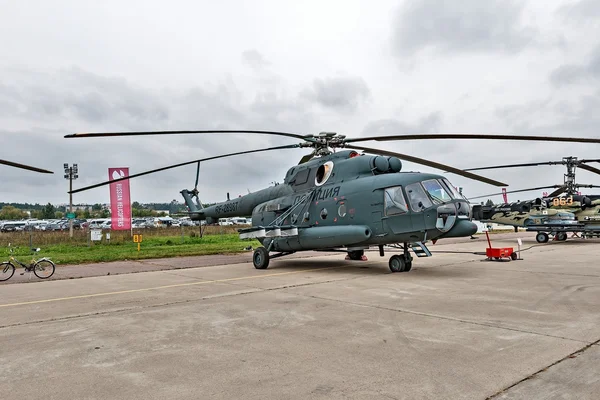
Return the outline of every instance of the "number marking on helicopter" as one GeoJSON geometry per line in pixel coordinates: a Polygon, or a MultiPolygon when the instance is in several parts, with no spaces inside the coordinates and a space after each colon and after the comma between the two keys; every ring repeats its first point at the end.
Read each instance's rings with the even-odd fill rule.
{"type": "Polygon", "coordinates": [[[226,213],[237,211],[238,207],[238,203],[236,200],[235,202],[227,203],[219,205],[215,207],[215,211],[217,214],[221,214],[226,213]]]}

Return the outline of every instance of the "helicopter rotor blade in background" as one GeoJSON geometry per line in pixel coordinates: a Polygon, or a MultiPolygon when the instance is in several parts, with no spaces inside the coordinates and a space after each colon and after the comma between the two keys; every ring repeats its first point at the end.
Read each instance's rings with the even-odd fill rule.
{"type": "MultiPolygon", "coordinates": [[[[526,192],[530,191],[546,189],[555,188],[559,187],[562,190],[564,190],[564,186],[560,185],[551,185],[553,186],[548,186],[532,188],[517,190],[509,191],[505,192],[506,194],[515,193],[526,192]]],[[[505,193],[500,192],[499,193],[495,193],[486,195],[484,195],[473,197],[468,198],[468,200],[472,200],[482,198],[496,196],[504,194],[505,193]]]]}
{"type": "Polygon", "coordinates": [[[107,181],[70,191],[70,194],[81,192],[120,181],[129,179],[154,173],[169,169],[196,163],[222,158],[238,155],[254,153],[275,150],[298,148],[299,144],[294,144],[292,145],[287,145],[261,149],[249,150],[232,153],[195,160],[176,164],[131,175],[127,177],[120,178],[107,181]]]}
{"type": "Polygon", "coordinates": [[[368,153],[378,154],[397,157],[400,159],[432,167],[450,172],[469,178],[497,186],[508,186],[507,184],[497,181],[478,175],[455,168],[450,166],[435,162],[416,157],[394,152],[351,145],[353,146],[345,146],[357,150],[361,150],[368,153]]]}
{"type": "MultiPolygon", "coordinates": [[[[524,167],[532,166],[551,165],[563,165],[567,164],[567,161],[564,160],[560,161],[536,162],[531,163],[509,164],[495,166],[472,168],[464,169],[462,170],[469,171],[477,170],[496,169],[501,168],[524,167]]],[[[587,167],[581,164],[591,162],[600,162],[600,159],[584,159],[582,160],[577,160],[573,161],[574,165],[591,171],[594,167],[585,168],[587,167]]],[[[597,170],[597,173],[600,173],[600,170],[597,170]]]]}
{"type": "Polygon", "coordinates": [[[37,172],[50,174],[54,174],[54,172],[52,171],[47,170],[27,165],[23,164],[21,164],[9,161],[0,159],[0,164],[6,165],[18,168],[32,171],[37,172]]]}
{"type": "Polygon", "coordinates": [[[462,170],[466,171],[482,170],[493,169],[505,168],[520,167],[525,167],[534,166],[547,165],[560,164],[563,162],[538,162],[534,163],[511,164],[485,167],[472,168],[464,169],[462,170]]]}
{"type": "Polygon", "coordinates": [[[594,173],[600,175],[600,169],[593,167],[592,167],[588,165],[579,165],[578,167],[580,168],[594,173]]]}
{"type": "MultiPolygon", "coordinates": [[[[586,184],[576,184],[574,185],[577,189],[586,188],[600,188],[600,185],[586,184]]],[[[567,193],[570,194],[576,194],[574,193],[567,193]]]]}
{"type": "Polygon", "coordinates": [[[271,135],[285,136],[303,140],[309,140],[313,135],[303,135],[285,132],[252,130],[176,130],[174,131],[151,131],[117,132],[93,133],[78,133],[65,135],[64,138],[78,138],[101,137],[139,136],[144,135],[160,135],[183,134],[199,134],[222,133],[247,133],[271,135]]]}
{"type": "Polygon", "coordinates": [[[486,134],[447,133],[446,134],[437,133],[433,134],[415,134],[384,136],[375,136],[359,138],[353,138],[345,139],[344,142],[347,143],[362,141],[368,141],[372,140],[379,141],[410,140],[444,139],[483,139],[506,140],[544,141],[570,142],[589,143],[600,143],[600,138],[588,138],[566,137],[541,136],[523,135],[508,135],[486,134]]]}

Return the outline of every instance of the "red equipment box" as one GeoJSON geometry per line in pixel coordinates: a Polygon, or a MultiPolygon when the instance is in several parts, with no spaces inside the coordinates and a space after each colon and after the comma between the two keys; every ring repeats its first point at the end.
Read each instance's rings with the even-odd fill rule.
{"type": "Polygon", "coordinates": [[[511,257],[512,253],[514,253],[514,249],[511,247],[508,247],[504,248],[486,248],[486,256],[492,258],[498,258],[511,257]]]}
{"type": "Polygon", "coordinates": [[[492,248],[488,233],[486,230],[486,235],[488,243],[489,248],[486,248],[486,255],[488,258],[488,260],[493,260],[491,259],[499,260],[503,258],[507,258],[509,262],[511,260],[516,260],[518,256],[517,255],[512,247],[496,248],[492,248]]]}

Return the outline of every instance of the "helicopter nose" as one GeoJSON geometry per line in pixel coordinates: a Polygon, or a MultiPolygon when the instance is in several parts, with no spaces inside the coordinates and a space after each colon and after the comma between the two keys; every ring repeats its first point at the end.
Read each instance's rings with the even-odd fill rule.
{"type": "Polygon", "coordinates": [[[477,225],[471,221],[461,218],[455,223],[451,230],[442,236],[442,237],[446,238],[451,237],[466,237],[474,235],[478,229],[477,225]]]}

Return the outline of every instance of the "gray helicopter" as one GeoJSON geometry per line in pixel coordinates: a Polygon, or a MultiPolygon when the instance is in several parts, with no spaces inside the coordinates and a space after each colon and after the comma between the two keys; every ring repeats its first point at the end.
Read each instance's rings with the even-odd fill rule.
{"type": "Polygon", "coordinates": [[[425,242],[448,238],[469,237],[478,231],[472,220],[471,204],[458,192],[449,180],[438,174],[403,171],[402,160],[429,166],[496,186],[507,186],[507,184],[439,163],[396,152],[357,146],[355,142],[437,139],[475,139],[522,140],[600,143],[600,139],[544,136],[447,134],[423,134],[351,138],[331,132],[309,135],[268,131],[228,131],[173,131],[94,133],[78,133],[64,136],[70,138],[179,134],[240,133],[287,136],[302,141],[295,144],[237,152],[176,164],[107,181],[71,191],[75,193],[180,166],[197,163],[198,167],[194,190],[181,190],[192,220],[204,220],[210,224],[227,217],[252,217],[252,227],[239,230],[240,238],[255,238],[263,245],[253,251],[253,264],[256,269],[267,269],[270,259],[301,251],[318,250],[331,250],[347,252],[350,260],[365,259],[364,251],[375,246],[383,258],[385,246],[399,248],[403,252],[390,256],[389,267],[392,272],[411,271],[413,258],[410,250],[418,257],[432,256],[425,242]],[[198,182],[200,163],[221,158],[258,152],[310,147],[314,149],[288,170],[283,183],[279,184],[207,207],[202,207],[198,197],[198,182]],[[334,152],[335,147],[347,150],[334,152]]]}

